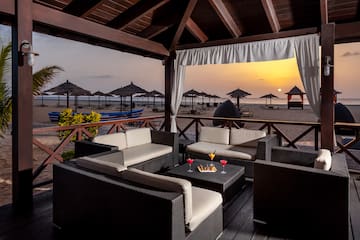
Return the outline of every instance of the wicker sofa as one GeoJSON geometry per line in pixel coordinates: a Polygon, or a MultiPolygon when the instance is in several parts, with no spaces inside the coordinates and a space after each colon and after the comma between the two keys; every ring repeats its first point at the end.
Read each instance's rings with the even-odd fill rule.
{"type": "Polygon", "coordinates": [[[258,222],[265,223],[282,232],[286,231],[304,239],[348,239],[349,221],[349,174],[344,154],[336,154],[329,156],[331,164],[326,164],[332,167],[328,170],[315,168],[317,165],[314,160],[318,158],[318,151],[308,151],[293,149],[282,147],[273,147],[271,161],[266,161],[256,160],[254,166],[254,220],[258,222]]]}
{"type": "Polygon", "coordinates": [[[224,158],[231,164],[240,165],[245,167],[245,177],[252,178],[253,176],[253,164],[256,158],[265,160],[270,159],[272,147],[279,145],[279,138],[275,135],[266,135],[265,131],[247,129],[243,128],[238,129],[232,128],[233,129],[213,127],[201,127],[200,132],[199,141],[187,146],[186,151],[187,155],[194,158],[209,159],[208,153],[216,151],[216,155],[214,160],[218,161],[224,158]]]}
{"type": "Polygon", "coordinates": [[[105,135],[96,136],[92,141],[79,141],[75,142],[75,157],[94,155],[94,158],[111,154],[112,160],[126,166],[129,166],[150,172],[157,172],[166,170],[177,165],[179,160],[178,145],[178,135],[173,133],[151,130],[148,128],[138,128],[136,129],[131,129],[121,132],[105,135]]]}
{"type": "Polygon", "coordinates": [[[186,180],[155,174],[132,168],[128,168],[114,163],[98,164],[104,160],[83,157],[85,159],[75,159],[68,163],[55,164],[53,170],[54,182],[53,189],[53,222],[65,236],[71,234],[87,233],[91,236],[111,237],[118,236],[119,239],[162,239],[166,240],[205,239],[216,240],[222,232],[223,228],[222,198],[220,193],[192,186],[190,182],[186,180]],[[103,169],[98,166],[103,164],[103,169]]]}

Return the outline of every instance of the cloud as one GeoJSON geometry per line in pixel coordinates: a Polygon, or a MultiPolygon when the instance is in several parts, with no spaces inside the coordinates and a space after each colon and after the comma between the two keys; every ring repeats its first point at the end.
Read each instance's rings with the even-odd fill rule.
{"type": "Polygon", "coordinates": [[[109,74],[105,74],[103,75],[93,75],[87,76],[84,78],[93,79],[110,79],[116,77],[114,76],[109,74]]]}
{"type": "Polygon", "coordinates": [[[360,54],[360,52],[356,51],[354,52],[346,52],[342,55],[340,56],[344,57],[359,56],[360,54]]]}

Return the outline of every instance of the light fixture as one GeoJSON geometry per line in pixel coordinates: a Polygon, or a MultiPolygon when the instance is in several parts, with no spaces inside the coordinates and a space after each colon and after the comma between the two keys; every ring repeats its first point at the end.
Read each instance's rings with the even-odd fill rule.
{"type": "Polygon", "coordinates": [[[27,63],[29,66],[33,66],[35,60],[35,56],[39,56],[39,54],[34,52],[33,53],[32,45],[29,41],[25,40],[24,39],[21,43],[20,47],[19,58],[19,66],[23,66],[24,64],[24,58],[27,57],[27,63]]]}
{"type": "Polygon", "coordinates": [[[332,67],[334,66],[330,64],[331,58],[330,56],[325,56],[325,62],[323,71],[323,75],[325,76],[329,76],[330,74],[330,67],[332,67]]]}

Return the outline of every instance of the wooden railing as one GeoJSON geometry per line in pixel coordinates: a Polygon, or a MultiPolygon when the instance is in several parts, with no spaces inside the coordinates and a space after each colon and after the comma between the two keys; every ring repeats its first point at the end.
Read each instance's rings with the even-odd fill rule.
{"type": "MultiPolygon", "coordinates": [[[[107,134],[127,129],[130,127],[149,127],[153,129],[160,130],[164,129],[164,116],[156,116],[152,117],[146,117],[86,124],[75,125],[67,127],[58,127],[58,126],[33,129],[33,144],[48,155],[35,170],[33,174],[34,181],[46,167],[51,163],[55,161],[63,161],[61,155],[64,150],[71,145],[72,139],[75,136],[77,140],[81,140],[85,137],[90,138],[94,136],[87,130],[90,127],[99,127],[99,131],[103,134],[107,134]],[[65,138],[59,142],[56,146],[52,148],[38,139],[43,135],[51,133],[55,136],[58,136],[58,132],[67,130],[71,133],[65,138]]],[[[315,150],[319,148],[320,123],[314,122],[287,121],[277,120],[265,120],[242,118],[225,118],[209,117],[187,116],[177,116],[184,121],[178,121],[177,129],[180,137],[187,139],[191,138],[198,142],[200,126],[212,126],[212,121],[217,120],[223,121],[222,127],[230,127],[240,128],[239,123],[245,123],[248,128],[265,130],[269,133],[276,134],[281,137],[283,145],[289,147],[298,148],[300,140],[306,138],[310,144],[315,150]],[[286,130],[282,129],[284,125],[291,128],[298,127],[298,131],[290,135],[286,130]]],[[[337,142],[338,148],[335,152],[344,152],[360,165],[360,159],[352,153],[349,149],[360,140],[360,134],[357,134],[352,140],[345,144],[341,142],[337,142]]],[[[336,123],[335,128],[346,128],[354,130],[356,133],[360,132],[360,123],[336,123]]],[[[49,183],[50,179],[40,183],[34,184],[34,186],[40,186],[49,183]]]]}

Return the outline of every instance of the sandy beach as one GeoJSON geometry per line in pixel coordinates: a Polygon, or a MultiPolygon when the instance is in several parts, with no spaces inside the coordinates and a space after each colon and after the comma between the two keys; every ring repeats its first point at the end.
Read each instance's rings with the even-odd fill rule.
{"type": "MultiPolygon", "coordinates": [[[[305,106],[304,110],[296,109],[288,110],[286,105],[279,105],[277,109],[268,109],[259,104],[242,104],[240,108],[248,110],[254,115],[248,119],[282,120],[297,121],[315,122],[317,119],[313,113],[309,106],[305,106]]],[[[0,144],[1,148],[0,155],[0,206],[11,202],[11,136],[8,131],[4,138],[0,138],[0,144]]],[[[49,122],[48,112],[55,111],[61,111],[64,107],[57,107],[55,102],[45,102],[46,106],[41,106],[41,101],[35,101],[33,109],[33,120],[34,128],[39,127],[53,126],[57,124],[49,122]]],[[[54,132],[48,135],[34,136],[43,143],[54,149],[60,141],[54,132]]],[[[90,109],[86,102],[80,103],[83,107],[78,109],[79,111],[88,112],[92,110],[104,112],[109,111],[119,111],[119,105],[115,104],[105,109],[97,109],[97,105],[95,102],[90,109]]],[[[291,138],[295,137],[308,127],[291,126],[287,125],[281,126],[278,127],[287,134],[291,138]]],[[[34,152],[33,156],[34,162],[34,169],[41,164],[42,160],[46,158],[47,154],[34,146],[34,152]]],[[[200,112],[195,116],[213,116],[215,109],[214,107],[206,108],[198,105],[194,107],[200,112]]],[[[136,108],[144,108],[143,116],[155,116],[162,115],[165,113],[152,111],[152,106],[136,106],[136,108]]],[[[51,177],[52,167],[48,166],[37,179],[37,182],[45,180],[51,177]]],[[[349,109],[358,123],[360,120],[360,106],[350,105],[349,109]]],[[[313,139],[313,133],[310,134],[301,139],[300,144],[309,145],[313,139]]],[[[191,106],[180,108],[179,115],[189,115],[191,106]]],[[[181,119],[178,123],[180,128],[184,128],[191,120],[181,119]]],[[[244,127],[255,129],[259,128],[260,124],[246,123],[244,127]]],[[[36,193],[49,189],[51,186],[34,189],[36,193]]],[[[202,121],[206,125],[211,125],[211,121],[202,121]]],[[[194,131],[194,127],[189,129],[190,136],[194,131]]],[[[158,124],[162,124],[159,120],[158,124]]]]}

